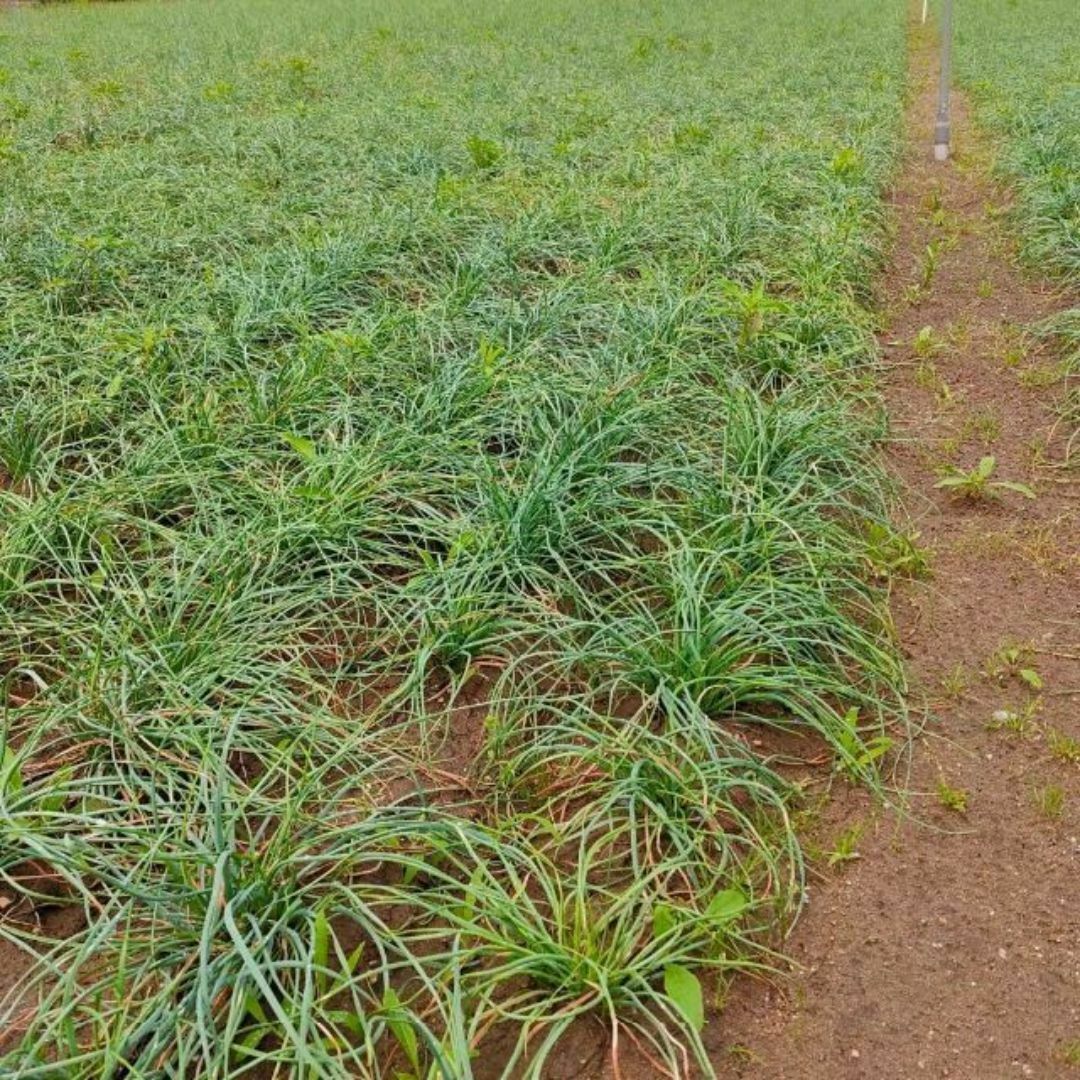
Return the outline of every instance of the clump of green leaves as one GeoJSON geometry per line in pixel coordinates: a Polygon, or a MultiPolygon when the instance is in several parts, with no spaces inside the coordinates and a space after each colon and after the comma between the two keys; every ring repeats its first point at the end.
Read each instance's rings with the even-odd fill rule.
{"type": "Polygon", "coordinates": [[[1032,500],[1037,496],[1030,486],[1019,482],[993,479],[993,475],[996,467],[996,458],[992,455],[985,455],[973,469],[965,470],[950,465],[935,484],[936,488],[945,490],[955,497],[972,501],[980,501],[997,498],[1001,492],[1014,492],[1032,500]]]}
{"type": "Polygon", "coordinates": [[[927,576],[930,572],[930,556],[927,550],[918,546],[919,533],[906,534],[882,523],[874,522],[867,528],[867,557],[874,573],[884,578],[897,577],[917,579],[927,576]]]}
{"type": "Polygon", "coordinates": [[[1006,641],[988,657],[983,667],[983,675],[1002,684],[1011,679],[1015,679],[1037,693],[1043,689],[1044,682],[1036,664],[1033,646],[1028,644],[1006,641]]]}

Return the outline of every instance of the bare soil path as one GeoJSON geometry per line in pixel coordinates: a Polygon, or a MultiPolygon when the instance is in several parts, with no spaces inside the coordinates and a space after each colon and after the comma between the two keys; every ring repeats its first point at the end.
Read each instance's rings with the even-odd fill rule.
{"type": "Polygon", "coordinates": [[[857,794],[840,795],[844,816],[834,830],[854,825],[859,858],[841,863],[811,888],[811,903],[788,945],[800,968],[780,984],[737,985],[725,1014],[710,1026],[721,1076],[776,1080],[953,1078],[957,1080],[1080,1077],[1080,491],[1073,474],[1046,465],[1055,391],[1047,383],[1051,356],[1031,347],[1020,329],[1066,305],[1052,285],[1016,268],[1000,217],[1004,196],[988,179],[962,98],[954,104],[955,159],[944,166],[931,159],[937,57],[931,33],[913,32],[909,154],[891,199],[898,228],[892,266],[881,286],[888,325],[882,336],[893,438],[888,461],[904,485],[906,512],[930,557],[931,575],[899,590],[893,614],[910,669],[913,715],[927,726],[914,751],[912,821],[874,812],[857,794]],[[1002,490],[999,498],[963,502],[934,487],[944,466],[972,467],[988,454],[997,458],[993,478],[1030,484],[1038,498],[1002,490]]]}

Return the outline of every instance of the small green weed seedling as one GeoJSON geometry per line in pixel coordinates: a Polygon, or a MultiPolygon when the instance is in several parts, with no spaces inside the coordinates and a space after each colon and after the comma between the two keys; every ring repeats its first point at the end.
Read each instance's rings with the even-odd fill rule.
{"type": "Polygon", "coordinates": [[[964,420],[960,435],[962,441],[976,439],[988,447],[998,440],[1001,434],[1001,416],[994,408],[988,408],[975,411],[964,420]]]}
{"type": "Polygon", "coordinates": [[[941,378],[934,364],[924,359],[915,369],[914,378],[916,385],[925,390],[935,391],[942,382],[941,378]]]}
{"type": "Polygon", "coordinates": [[[943,777],[938,781],[937,792],[938,801],[944,808],[956,813],[966,814],[968,809],[968,791],[951,786],[943,777]]]}
{"type": "Polygon", "coordinates": [[[1065,763],[1074,764],[1080,763],[1080,739],[1051,728],[1047,732],[1047,741],[1051,754],[1057,759],[1065,763]]]}
{"type": "Polygon", "coordinates": [[[1005,367],[1011,369],[1019,368],[1027,358],[1028,348],[1021,330],[1015,326],[1005,327],[1002,351],[1002,362],[1005,367]]]}
{"type": "Polygon", "coordinates": [[[920,329],[913,340],[912,348],[916,356],[924,360],[929,359],[944,348],[944,343],[936,333],[932,326],[927,325],[920,329]]]}
{"type": "Polygon", "coordinates": [[[966,693],[970,683],[970,672],[963,664],[957,663],[940,681],[941,688],[949,698],[955,701],[960,701],[966,693]]]}
{"type": "Polygon", "coordinates": [[[761,1064],[765,1061],[761,1056],[751,1048],[743,1044],[735,1043],[727,1047],[727,1052],[730,1057],[740,1064],[748,1065],[761,1064]]]}
{"type": "Polygon", "coordinates": [[[1061,364],[1036,364],[1024,368],[1018,373],[1017,380],[1024,388],[1034,390],[1045,389],[1055,385],[1063,380],[1068,373],[1068,368],[1061,364]]]}
{"type": "Polygon", "coordinates": [[[1020,711],[1005,708],[996,710],[987,724],[987,730],[994,731],[1003,731],[1010,734],[1025,736],[1032,732],[1034,724],[1034,719],[1041,706],[1041,699],[1036,698],[1020,711]]]}
{"type": "Polygon", "coordinates": [[[1027,667],[1019,669],[1018,678],[1033,690],[1037,692],[1043,688],[1043,681],[1042,677],[1034,667],[1027,667]]]}
{"type": "Polygon", "coordinates": [[[951,322],[946,327],[945,336],[949,345],[958,348],[966,348],[972,342],[972,329],[970,323],[965,317],[951,322]]]}
{"type": "Polygon", "coordinates": [[[939,267],[941,244],[936,240],[930,242],[925,249],[920,264],[918,283],[920,290],[924,292],[928,290],[933,281],[939,267]]]}
{"type": "Polygon", "coordinates": [[[786,313],[790,307],[786,302],[768,295],[764,282],[758,281],[749,289],[733,281],[723,281],[720,286],[723,300],[722,310],[736,319],[738,327],[738,345],[743,348],[750,346],[758,339],[766,328],[769,315],[786,313]]]}
{"type": "Polygon", "coordinates": [[[929,553],[917,546],[918,533],[906,534],[877,523],[871,523],[867,529],[867,545],[866,558],[874,575],[884,579],[898,577],[917,579],[927,576],[930,571],[929,553]]]}
{"type": "Polygon", "coordinates": [[[837,838],[827,856],[827,863],[831,867],[861,858],[857,846],[866,828],[861,822],[857,822],[844,830],[837,838]]]}
{"type": "Polygon", "coordinates": [[[919,387],[933,393],[937,400],[944,406],[951,405],[956,397],[953,390],[939,372],[935,364],[927,359],[922,359],[915,370],[914,381],[919,387]]]}
{"type": "Polygon", "coordinates": [[[956,436],[941,438],[938,444],[938,448],[943,458],[953,458],[959,453],[960,447],[960,439],[956,436]]]}
{"type": "Polygon", "coordinates": [[[1036,692],[1043,688],[1043,681],[1034,662],[1034,651],[1031,645],[1012,642],[1001,645],[987,660],[983,669],[983,675],[987,678],[996,680],[1000,684],[1004,684],[1007,679],[1016,678],[1036,692]]]}
{"type": "Polygon", "coordinates": [[[1017,482],[991,479],[997,462],[993,454],[982,457],[977,466],[969,470],[963,470],[950,466],[945,471],[945,475],[933,486],[945,490],[955,498],[977,501],[997,498],[1002,491],[1016,492],[1030,499],[1036,498],[1035,492],[1027,485],[1017,482]]]}
{"type": "Polygon", "coordinates": [[[893,747],[893,740],[887,735],[877,735],[865,740],[858,728],[858,709],[852,708],[844,714],[835,736],[836,745],[841,755],[837,766],[852,778],[864,777],[868,772],[876,768],[876,763],[893,747]]]}
{"type": "Polygon", "coordinates": [[[1064,809],[1065,799],[1065,791],[1059,784],[1051,784],[1033,789],[1033,801],[1039,813],[1044,817],[1050,820],[1055,820],[1061,817],[1064,809]]]}
{"type": "Polygon", "coordinates": [[[1080,1068],[1080,1037],[1062,1044],[1058,1051],[1058,1056],[1062,1062],[1068,1066],[1073,1067],[1080,1068]]]}

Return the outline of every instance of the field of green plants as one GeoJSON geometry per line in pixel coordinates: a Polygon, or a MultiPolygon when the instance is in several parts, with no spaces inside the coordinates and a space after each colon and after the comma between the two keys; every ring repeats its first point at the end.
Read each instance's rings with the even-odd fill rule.
{"type": "Polygon", "coordinates": [[[884,241],[882,190],[897,152],[904,74],[903,7],[844,0],[514,2],[195,1],[7,10],[0,17],[0,643],[3,707],[0,753],[0,960],[26,973],[0,1006],[0,1072],[30,1078],[548,1076],[569,1032],[592,1030],[612,1062],[634,1055],[673,1076],[711,1070],[702,1025],[732,972],[764,965],[802,902],[802,861],[791,823],[810,771],[880,787],[878,768],[902,720],[902,678],[884,602],[888,571],[907,554],[887,524],[868,287],[884,241]]]}
{"type": "MultiPolygon", "coordinates": [[[[994,0],[971,9],[958,22],[958,77],[973,96],[977,118],[997,140],[999,169],[1016,194],[1015,223],[1025,257],[1045,271],[1058,274],[1073,296],[1080,284],[1080,36],[1075,31],[1076,5],[1070,0],[994,0]]],[[[1067,372],[1074,385],[1067,388],[1064,418],[1074,432],[1070,446],[1080,441],[1080,336],[1080,308],[1072,306],[1043,329],[1065,342],[1067,372]]],[[[1079,444],[1074,455],[1080,460],[1079,444]]]]}
{"type": "Polygon", "coordinates": [[[1080,39],[1068,30],[1077,13],[1071,0],[990,0],[957,17],[957,71],[960,82],[972,92],[979,120],[998,138],[1001,152],[998,166],[1017,191],[1018,231],[1024,241],[1026,254],[1045,268],[1056,267],[1074,287],[1080,280],[1080,39]]]}

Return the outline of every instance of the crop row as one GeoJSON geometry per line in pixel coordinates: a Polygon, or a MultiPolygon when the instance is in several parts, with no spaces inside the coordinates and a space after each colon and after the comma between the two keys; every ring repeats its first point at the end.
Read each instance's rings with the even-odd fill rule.
{"type": "Polygon", "coordinates": [[[26,972],[4,1002],[5,1066],[23,1077],[444,1076],[544,1075],[569,1033],[599,1020],[615,1063],[634,1055],[675,1076],[710,1067],[703,1020],[710,991],[736,970],[762,966],[802,903],[802,862],[790,820],[816,761],[876,788],[903,690],[882,585],[904,545],[887,524],[868,284],[883,243],[882,189],[895,153],[903,74],[902,17],[853,0],[724,4],[402,3],[389,12],[337,1],[197,3],[15,11],[1,39],[4,241],[0,279],[0,655],[4,676],[0,934],[26,972]]]}

